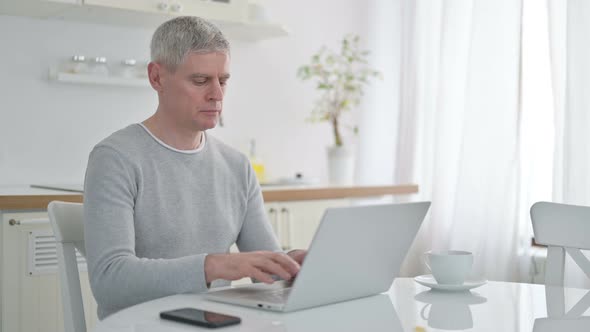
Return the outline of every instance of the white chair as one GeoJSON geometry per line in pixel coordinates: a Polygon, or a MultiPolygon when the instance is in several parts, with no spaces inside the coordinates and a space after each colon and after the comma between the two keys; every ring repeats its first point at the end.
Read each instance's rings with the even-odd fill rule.
{"type": "Polygon", "coordinates": [[[53,201],[48,204],[48,213],[51,225],[55,236],[61,289],[63,306],[64,322],[65,332],[86,332],[86,326],[79,274],[75,248],[85,257],[83,214],[83,205],[80,203],[71,203],[65,202],[53,201]]]}
{"type": "Polygon", "coordinates": [[[580,249],[586,250],[590,249],[590,207],[546,202],[537,202],[531,208],[531,216],[535,240],[539,244],[546,245],[548,250],[545,271],[545,284],[552,286],[563,286],[564,282],[565,256],[566,251],[576,263],[590,279],[590,262],[583,254],[580,249]]]}
{"type": "Polygon", "coordinates": [[[577,331],[590,331],[590,316],[582,316],[590,307],[590,289],[584,296],[571,306],[569,310],[566,310],[566,288],[558,286],[545,286],[547,317],[536,318],[533,327],[533,332],[577,331]]]}

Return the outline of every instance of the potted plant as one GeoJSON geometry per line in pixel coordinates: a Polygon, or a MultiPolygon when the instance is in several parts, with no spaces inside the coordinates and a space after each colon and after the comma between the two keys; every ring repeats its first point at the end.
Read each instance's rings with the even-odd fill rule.
{"type": "Polygon", "coordinates": [[[297,76],[303,80],[314,80],[316,87],[320,94],[308,120],[313,122],[326,121],[330,122],[334,141],[334,145],[328,148],[328,170],[330,183],[337,184],[352,184],[354,173],[354,156],[353,151],[349,146],[344,144],[342,133],[343,128],[351,129],[355,134],[359,131],[357,126],[344,126],[342,122],[342,115],[352,110],[359,105],[363,92],[363,88],[371,79],[382,76],[379,72],[369,66],[367,58],[370,52],[366,50],[361,50],[359,45],[360,37],[355,35],[346,35],[341,41],[339,51],[335,51],[324,46],[315,54],[311,58],[311,62],[300,67],[297,72],[297,76]]]}

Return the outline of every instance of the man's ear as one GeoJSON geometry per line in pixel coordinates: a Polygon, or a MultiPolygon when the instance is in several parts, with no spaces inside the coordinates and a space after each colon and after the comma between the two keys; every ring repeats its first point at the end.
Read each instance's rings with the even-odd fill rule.
{"type": "Polygon", "coordinates": [[[159,92],[163,92],[163,87],[162,80],[163,72],[165,69],[161,64],[154,62],[150,62],[147,68],[148,72],[148,76],[150,83],[154,90],[158,91],[159,92]]]}

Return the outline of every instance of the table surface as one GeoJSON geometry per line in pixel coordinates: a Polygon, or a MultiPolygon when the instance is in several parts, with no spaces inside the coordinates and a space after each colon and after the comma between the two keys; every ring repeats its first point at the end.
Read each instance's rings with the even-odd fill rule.
{"type": "Polygon", "coordinates": [[[491,281],[484,285],[471,291],[455,292],[433,291],[414,282],[413,278],[397,278],[388,292],[375,296],[289,313],[276,313],[208,301],[198,294],[180,294],[151,301],[128,308],[110,316],[97,324],[94,332],[137,331],[147,332],[164,331],[198,331],[207,329],[159,319],[159,312],[184,307],[193,307],[241,317],[242,324],[217,329],[223,331],[394,331],[412,332],[457,330],[506,332],[515,331],[539,332],[568,331],[590,331],[590,318],[582,315],[590,316],[590,290],[546,286],[542,285],[491,281]]]}

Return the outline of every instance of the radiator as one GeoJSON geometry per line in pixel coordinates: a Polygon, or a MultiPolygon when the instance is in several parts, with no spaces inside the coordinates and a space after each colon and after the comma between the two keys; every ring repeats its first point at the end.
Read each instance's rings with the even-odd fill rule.
{"type": "MultiPolygon", "coordinates": [[[[58,267],[56,247],[55,237],[50,229],[29,231],[28,242],[28,259],[27,257],[28,274],[32,276],[47,274],[54,274],[58,273],[58,267]]],[[[76,255],[78,263],[78,268],[80,272],[87,271],[86,261],[82,255],[76,250],[76,255]]]]}
{"type": "MultiPolygon", "coordinates": [[[[2,307],[1,332],[60,332],[64,330],[60,283],[58,270],[55,239],[45,212],[43,217],[32,219],[19,218],[20,222],[8,223],[8,217],[3,216],[2,235],[2,307]]],[[[86,269],[86,263],[83,257],[77,252],[78,265],[87,326],[89,332],[97,322],[96,311],[96,305],[90,289],[86,269]]]]}

